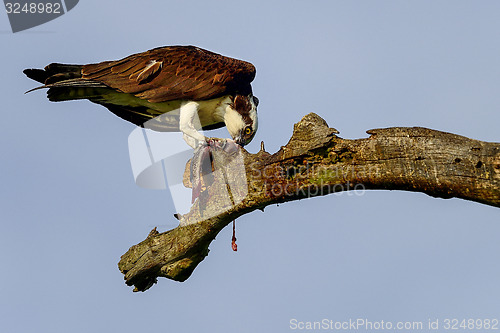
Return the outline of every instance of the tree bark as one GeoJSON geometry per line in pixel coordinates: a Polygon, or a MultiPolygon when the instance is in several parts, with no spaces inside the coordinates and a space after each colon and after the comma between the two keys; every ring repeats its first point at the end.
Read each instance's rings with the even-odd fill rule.
{"type": "Polygon", "coordinates": [[[224,227],[239,216],[268,205],[349,190],[362,191],[370,189],[401,190],[422,192],[434,197],[447,198],[454,197],[500,207],[500,144],[479,141],[457,135],[419,127],[375,129],[366,132],[371,136],[361,139],[351,140],[339,138],[335,129],[329,128],[325,121],[315,114],[310,113],[294,126],[293,134],[289,142],[273,155],[263,149],[252,155],[242,148],[240,152],[242,169],[229,167],[236,157],[223,151],[214,153],[214,164],[221,170],[192,206],[190,212],[179,217],[180,227],[159,234],[155,228],[144,241],[131,247],[122,257],[118,265],[125,278],[127,285],[135,285],[134,291],[145,291],[157,282],[157,277],[164,277],[178,281],[185,281],[197,266],[208,254],[209,244],[224,227]],[[229,188],[228,180],[241,185],[229,188]]]}

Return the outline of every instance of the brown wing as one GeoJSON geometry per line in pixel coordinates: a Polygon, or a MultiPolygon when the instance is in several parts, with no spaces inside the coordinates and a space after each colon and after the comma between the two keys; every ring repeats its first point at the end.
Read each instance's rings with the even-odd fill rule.
{"type": "Polygon", "coordinates": [[[192,46],[172,46],[153,49],[142,53],[132,55],[123,59],[115,61],[108,61],[96,64],[83,65],[82,78],[97,81],[125,93],[130,93],[154,103],[180,99],[191,100],[204,100],[238,92],[245,95],[251,93],[250,83],[254,79],[256,70],[254,66],[247,62],[227,57],[192,46]]]}

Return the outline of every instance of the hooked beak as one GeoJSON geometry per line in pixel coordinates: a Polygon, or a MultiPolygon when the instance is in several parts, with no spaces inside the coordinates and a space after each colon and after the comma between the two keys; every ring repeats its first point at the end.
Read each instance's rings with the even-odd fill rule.
{"type": "Polygon", "coordinates": [[[240,136],[239,136],[234,139],[235,143],[236,143],[242,147],[244,147],[245,143],[245,140],[240,136]]]}

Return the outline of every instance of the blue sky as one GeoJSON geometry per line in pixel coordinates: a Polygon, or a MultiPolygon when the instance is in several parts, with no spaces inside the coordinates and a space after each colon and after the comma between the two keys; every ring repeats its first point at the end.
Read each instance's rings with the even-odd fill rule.
{"type": "MultiPolygon", "coordinates": [[[[288,141],[294,124],[310,111],[318,113],[345,138],[365,137],[367,129],[394,126],[422,126],[498,143],[500,118],[500,3],[496,1],[231,1],[209,2],[130,1],[110,2],[82,1],[66,15],[29,31],[11,34],[6,14],[0,14],[0,37],[2,41],[2,127],[0,143],[2,189],[0,193],[2,272],[0,279],[0,329],[5,332],[86,332],[154,330],[162,332],[290,332],[290,319],[302,321],[365,319],[373,321],[420,321],[471,318],[500,318],[499,209],[457,199],[434,199],[423,194],[392,191],[370,191],[361,196],[346,193],[272,206],[237,219],[238,252],[231,251],[231,228],[224,229],[210,246],[210,254],[184,284],[164,279],[146,293],[132,293],[116,266],[121,255],[132,245],[143,240],[155,225],[162,231],[175,226],[173,205],[168,192],[142,189],[134,184],[126,139],[135,127],[89,101],[49,103],[42,92],[22,94],[36,84],[23,76],[23,68],[42,67],[51,62],[88,63],[115,59],[162,45],[190,44],[251,62],[258,68],[253,91],[259,98],[259,132],[247,150],[256,153],[262,140],[271,154],[288,141]]],[[[224,128],[213,135],[228,136],[224,128]]]]}

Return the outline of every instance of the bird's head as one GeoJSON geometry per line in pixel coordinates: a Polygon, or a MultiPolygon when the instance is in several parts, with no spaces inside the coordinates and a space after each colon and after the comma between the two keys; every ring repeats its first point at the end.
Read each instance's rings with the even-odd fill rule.
{"type": "Polygon", "coordinates": [[[258,124],[257,113],[258,99],[251,94],[247,96],[239,95],[235,96],[232,101],[227,107],[224,117],[224,121],[229,132],[235,142],[243,147],[252,140],[257,130],[258,124]]]}

